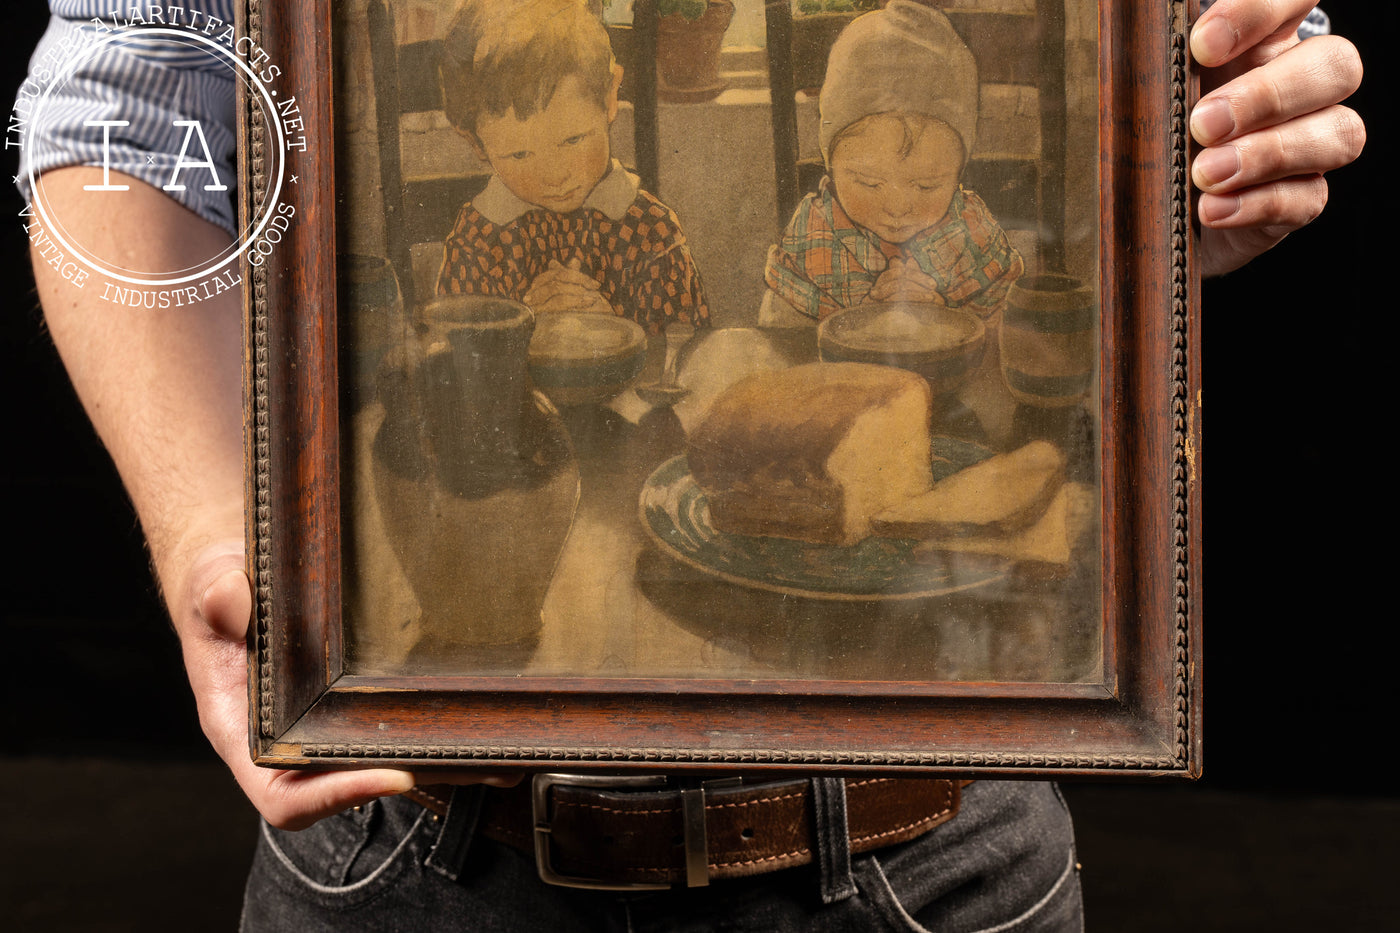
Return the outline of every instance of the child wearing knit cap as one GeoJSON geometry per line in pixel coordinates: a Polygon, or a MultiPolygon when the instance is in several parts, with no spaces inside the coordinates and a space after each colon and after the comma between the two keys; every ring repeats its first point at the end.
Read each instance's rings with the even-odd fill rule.
{"type": "Polygon", "coordinates": [[[908,0],[892,0],[885,9],[857,17],[833,44],[820,97],[820,143],[827,170],[819,191],[802,200],[778,245],[771,247],[764,276],[770,295],[765,301],[765,322],[785,318],[783,304],[815,321],[868,300],[928,301],[971,310],[985,320],[992,317],[1023,270],[1023,261],[981,199],[958,183],[977,134],[978,72],[972,55],[943,13],[908,0]]]}

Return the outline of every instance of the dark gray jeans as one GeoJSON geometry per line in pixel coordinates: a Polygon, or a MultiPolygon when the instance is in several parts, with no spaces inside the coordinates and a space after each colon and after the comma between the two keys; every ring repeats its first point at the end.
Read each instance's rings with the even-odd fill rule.
{"type": "Polygon", "coordinates": [[[242,931],[394,933],[413,931],[525,931],[549,933],[576,931],[845,931],[1081,931],[1082,907],[1071,823],[1062,797],[1053,783],[981,781],[964,789],[962,809],[954,819],[913,841],[852,858],[848,853],[843,819],[819,818],[820,863],[697,888],[642,895],[579,891],[542,884],[529,855],[483,838],[469,838],[472,820],[456,818],[470,807],[470,796],[460,792],[448,818],[440,821],[416,804],[395,797],[329,818],[300,833],[281,832],[265,825],[246,890],[242,931]]]}

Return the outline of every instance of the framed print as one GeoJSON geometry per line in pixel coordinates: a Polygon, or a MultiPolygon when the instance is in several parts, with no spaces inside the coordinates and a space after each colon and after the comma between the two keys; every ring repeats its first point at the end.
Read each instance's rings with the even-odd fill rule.
{"type": "Polygon", "coordinates": [[[1140,0],[870,0],[635,0],[363,0],[282,4],[245,0],[243,28],[283,66],[268,96],[244,99],[242,198],[246,216],[270,210],[268,165],[293,118],[314,152],[280,191],[276,245],[247,256],[249,543],[257,604],[249,642],[252,752],[258,763],[279,766],[427,765],[545,770],[919,770],[933,774],[1195,776],[1201,771],[1199,321],[1187,182],[1187,3],[1140,0]]]}

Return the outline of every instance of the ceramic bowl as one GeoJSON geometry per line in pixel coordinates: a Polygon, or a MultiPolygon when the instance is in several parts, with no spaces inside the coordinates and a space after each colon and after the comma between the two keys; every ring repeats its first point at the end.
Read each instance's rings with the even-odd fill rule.
{"type": "Polygon", "coordinates": [[[821,359],[826,361],[876,363],[907,369],[925,377],[936,396],[948,395],[960,387],[981,360],[985,345],[986,331],[984,323],[972,313],[931,303],[873,302],[860,305],[827,318],[818,326],[818,345],[821,359]]]}
{"type": "Polygon", "coordinates": [[[632,320],[611,315],[591,312],[554,312],[537,315],[534,334],[529,347],[529,371],[534,384],[558,406],[565,407],[608,401],[629,387],[642,371],[646,360],[647,342],[645,331],[632,320]]]}

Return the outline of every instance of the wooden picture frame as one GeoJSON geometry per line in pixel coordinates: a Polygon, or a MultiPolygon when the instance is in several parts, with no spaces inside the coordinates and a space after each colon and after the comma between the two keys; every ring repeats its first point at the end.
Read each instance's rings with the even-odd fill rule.
{"type": "MultiPolygon", "coordinates": [[[[756,584],[660,546],[637,490],[604,470],[597,486],[630,510],[623,555],[598,582],[571,579],[569,596],[546,596],[545,634],[510,645],[416,639],[407,649],[384,632],[429,614],[423,582],[411,583],[420,615],[395,615],[366,537],[389,538],[366,518],[360,501],[374,481],[360,471],[392,416],[384,393],[382,346],[367,367],[359,352],[371,337],[346,296],[367,291],[357,244],[366,210],[383,222],[382,267],[399,268],[401,300],[431,306],[403,233],[416,199],[430,207],[451,199],[430,186],[406,200],[412,168],[397,141],[365,166],[351,132],[407,132],[382,80],[386,53],[403,69],[414,25],[383,20],[392,5],[244,1],[242,27],[279,65],[280,102],[294,94],[312,153],[280,199],[295,208],[274,249],[245,263],[247,334],[248,551],[256,605],[249,637],[250,750],[258,764],[281,767],[386,766],[588,771],[907,772],[947,775],[1196,777],[1201,772],[1200,321],[1188,184],[1186,115],[1196,87],[1187,62],[1187,2],[1038,0],[1016,13],[1040,29],[1092,41],[1057,43],[1041,64],[1058,72],[1064,95],[1040,95],[1032,275],[1086,267],[1095,317],[1092,382],[1072,408],[1084,417],[1045,416],[1070,435],[1087,423],[1091,517],[1083,575],[1028,575],[1018,558],[994,601],[960,589],[822,593],[770,578],[756,584]],[[668,653],[653,620],[683,618],[680,647],[668,653]],[[550,612],[572,614],[567,635],[550,628],[550,612]],[[365,11],[366,32],[350,30],[346,10],[365,11]],[[357,420],[372,402],[383,409],[372,429],[357,420]],[[1097,76],[1087,84],[1062,75],[1077,67],[1097,76]],[[576,640],[583,663],[555,650],[576,640]],[[1075,107],[1089,114],[1089,132],[1073,124],[1075,107]]],[[[674,169],[676,107],[722,108],[727,100],[797,100],[796,113],[768,104],[764,183],[727,183],[759,207],[729,214],[734,224],[766,225],[773,243],[797,199],[798,169],[803,100],[791,62],[771,55],[769,89],[697,103],[671,103],[647,67],[622,92],[632,115],[654,106],[661,115],[629,135],[631,166],[667,200],[690,203],[674,169]]],[[[267,210],[268,119],[245,94],[240,145],[242,210],[267,210]]],[[[623,416],[612,396],[566,409],[564,423],[577,447],[580,429],[641,431],[647,416],[623,416]]],[[[403,498],[413,534],[396,538],[395,560],[435,560],[443,534],[424,502],[403,498]]],[[[513,596],[476,581],[456,597],[466,614],[506,616],[513,596]]],[[[653,57],[658,35],[642,0],[631,30],[616,30],[644,63],[653,57]]],[[[730,287],[716,286],[715,321],[686,359],[691,366],[728,326],[730,287]]],[[[792,48],[793,8],[768,4],[767,39],[792,48]]],[[[1026,166],[976,166],[983,188],[1015,188],[1026,166]]],[[[640,381],[661,379],[666,330],[650,333],[640,381]]],[[[704,210],[676,208],[705,270],[704,210]]],[[[636,441],[658,463],[685,448],[674,433],[636,441]]],[[[491,565],[505,592],[522,557],[491,565]]],[[[488,551],[489,523],[478,517],[469,538],[488,551]]],[[[995,49],[1002,27],[973,25],[995,49]]],[[[547,575],[557,567],[557,550],[538,557],[547,575]]],[[[520,518],[494,520],[524,535],[520,518]]],[[[433,333],[439,351],[455,340],[433,333]]]]}

